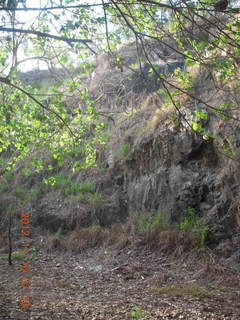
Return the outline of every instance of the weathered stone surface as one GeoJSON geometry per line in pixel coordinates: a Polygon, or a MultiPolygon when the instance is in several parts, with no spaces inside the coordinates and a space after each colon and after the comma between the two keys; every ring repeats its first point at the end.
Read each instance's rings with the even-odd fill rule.
{"type": "MultiPolygon", "coordinates": [[[[238,173],[239,171],[239,163],[235,161],[234,163],[225,156],[221,155],[216,148],[216,146],[211,140],[205,141],[193,134],[190,134],[184,131],[174,135],[167,130],[159,135],[154,135],[146,137],[142,137],[137,144],[131,146],[131,151],[123,161],[114,163],[116,168],[121,168],[124,178],[124,183],[123,188],[126,192],[128,203],[128,210],[142,212],[154,212],[158,211],[164,213],[168,220],[174,222],[178,222],[186,214],[187,208],[194,208],[196,213],[204,218],[204,220],[209,227],[209,232],[208,243],[213,248],[221,242],[231,238],[239,232],[238,214],[239,210],[239,198],[240,190],[238,173]]],[[[229,262],[232,258],[237,264],[238,258],[236,246],[231,246],[229,253],[229,262]]]]}

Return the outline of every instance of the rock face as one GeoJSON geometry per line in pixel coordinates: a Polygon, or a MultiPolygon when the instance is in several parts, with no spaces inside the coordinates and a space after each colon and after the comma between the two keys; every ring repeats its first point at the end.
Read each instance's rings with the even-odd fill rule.
{"type": "MultiPolygon", "coordinates": [[[[186,213],[188,208],[194,208],[196,214],[202,217],[209,228],[208,244],[216,248],[227,259],[240,265],[240,169],[240,128],[238,123],[231,123],[220,120],[210,111],[208,121],[202,121],[204,128],[213,134],[214,139],[206,139],[189,129],[186,122],[199,121],[194,118],[194,110],[207,110],[201,101],[208,101],[208,105],[215,107],[228,100],[227,94],[214,86],[214,82],[207,71],[200,69],[196,79],[194,95],[198,97],[197,103],[187,101],[182,110],[185,118],[181,126],[170,119],[174,114],[173,110],[164,110],[161,116],[159,112],[163,106],[161,96],[152,92],[160,87],[159,83],[149,76],[149,66],[145,63],[142,77],[139,69],[132,70],[123,65],[123,71],[113,69],[106,57],[102,57],[94,73],[89,81],[90,94],[97,100],[97,108],[111,112],[120,111],[116,116],[113,112],[116,122],[116,127],[107,126],[113,132],[108,147],[98,159],[99,168],[79,173],[75,178],[77,183],[87,178],[95,184],[95,192],[101,192],[103,196],[102,206],[92,207],[87,202],[79,203],[68,203],[60,193],[46,195],[37,203],[33,223],[55,232],[61,227],[70,230],[78,226],[84,227],[96,222],[104,227],[113,223],[126,221],[129,212],[162,212],[169,222],[179,222],[186,213]],[[125,110],[130,111],[131,117],[124,115],[125,110]],[[154,127],[149,126],[155,117],[154,127]],[[231,152],[223,152],[223,147],[231,152]]],[[[177,61],[177,55],[174,61],[164,65],[164,60],[159,62],[159,54],[153,56],[153,63],[159,63],[161,70],[170,73],[177,67],[184,68],[184,61],[177,61]]],[[[135,63],[137,59],[136,48],[132,45],[122,49],[123,57],[126,64],[135,63]]],[[[169,52],[162,48],[155,48],[155,51],[167,59],[169,52]]],[[[150,54],[154,52],[150,47],[150,54]]]]}
{"type": "MultiPolygon", "coordinates": [[[[46,224],[45,219],[53,226],[63,226],[68,229],[73,229],[76,225],[85,226],[93,222],[98,222],[102,226],[106,226],[112,223],[126,221],[129,212],[162,212],[169,222],[179,222],[186,214],[188,208],[193,208],[196,214],[202,217],[209,228],[208,242],[209,246],[215,247],[228,259],[240,264],[240,251],[238,243],[240,243],[240,202],[239,198],[240,192],[240,168],[239,153],[240,129],[238,124],[223,122],[210,112],[208,121],[202,121],[203,126],[214,135],[214,139],[204,139],[198,134],[189,129],[187,122],[198,121],[194,114],[195,109],[206,111],[206,107],[201,103],[186,102],[186,106],[181,110],[185,116],[185,126],[174,126],[169,117],[174,114],[173,110],[163,112],[164,116],[159,116],[153,128],[149,124],[162,106],[162,98],[152,92],[159,87],[159,83],[149,75],[149,66],[145,63],[142,76],[139,70],[132,71],[124,65],[123,71],[113,69],[107,57],[99,57],[99,64],[90,80],[90,93],[95,97],[102,96],[98,101],[98,108],[110,111],[121,111],[130,110],[134,106],[138,106],[136,113],[128,118],[121,118],[121,114],[115,117],[117,124],[116,128],[111,128],[113,135],[109,143],[109,149],[104,154],[98,164],[105,167],[106,173],[95,172],[93,180],[96,190],[104,195],[104,203],[101,207],[93,208],[86,205],[72,206],[67,210],[64,204],[58,208],[52,208],[57,201],[44,201],[38,211],[46,214],[45,218],[40,213],[37,223],[46,224]],[[227,145],[235,153],[233,158],[227,154],[223,154],[222,147],[227,145]],[[54,225],[50,220],[53,211],[54,225]]],[[[208,101],[209,105],[216,107],[221,103],[228,99],[225,93],[216,88],[212,79],[206,70],[199,70],[195,86],[195,94],[200,100],[208,101]]],[[[156,47],[153,51],[150,45],[149,51],[152,56],[154,64],[158,64],[161,72],[172,73],[175,68],[184,68],[184,62],[176,60],[168,62],[159,61],[159,52],[167,59],[168,52],[163,48],[156,47]]],[[[122,50],[122,55],[126,64],[135,63],[137,58],[136,49],[132,44],[122,50]]],[[[78,180],[82,180],[80,172],[78,180]]]]}
{"type": "MultiPolygon", "coordinates": [[[[240,192],[240,155],[239,151],[240,143],[240,129],[238,121],[226,122],[217,117],[211,108],[216,108],[223,103],[231,100],[233,95],[239,100],[239,89],[231,93],[231,89],[223,90],[219,89],[214,81],[214,77],[208,70],[200,68],[196,73],[195,88],[192,93],[198,98],[194,101],[187,101],[181,110],[184,115],[183,126],[174,126],[169,119],[175,112],[163,111],[164,116],[157,114],[157,122],[153,129],[149,125],[156,115],[156,111],[162,108],[163,103],[159,97],[152,99],[150,103],[145,103],[149,96],[153,97],[157,89],[161,86],[149,72],[149,66],[147,62],[142,68],[142,77],[140,82],[138,79],[138,72],[131,73],[127,68],[120,72],[120,77],[114,81],[111,69],[96,69],[95,77],[98,81],[92,93],[98,92],[98,82],[108,91],[110,83],[109,79],[112,79],[111,85],[120,88],[124,81],[124,75],[128,80],[130,75],[132,76],[130,85],[122,86],[131,92],[131,105],[128,97],[124,99],[119,91],[113,94],[113,99],[109,100],[103,96],[104,107],[109,110],[116,109],[123,111],[127,106],[139,106],[139,110],[129,119],[123,119],[117,129],[111,143],[107,157],[107,166],[113,171],[117,172],[114,185],[121,194],[127,206],[128,212],[134,211],[143,212],[162,212],[170,222],[177,222],[185,215],[188,208],[193,208],[197,215],[201,216],[209,227],[209,234],[208,241],[210,246],[217,246],[220,242],[234,239],[235,244],[240,237],[240,202],[239,198],[240,192]],[[188,124],[197,121],[208,131],[212,133],[214,138],[205,139],[200,135],[190,130],[188,124]],[[196,119],[195,110],[207,111],[209,116],[207,120],[196,119]],[[124,147],[126,152],[119,156],[118,148],[124,147]],[[208,101],[208,107],[204,102],[208,101]]],[[[149,42],[147,49],[152,63],[159,66],[160,72],[171,75],[175,68],[184,69],[184,62],[177,56],[174,61],[168,58],[169,52],[163,47],[154,47],[154,42],[149,42]],[[159,60],[160,55],[163,59],[159,60]]],[[[130,46],[132,59],[131,63],[135,62],[134,47],[130,46]]],[[[240,251],[236,246],[232,245],[231,253],[240,251]]],[[[123,49],[123,58],[129,59],[123,49]]],[[[232,116],[239,118],[238,112],[232,116]]],[[[103,107],[100,103],[99,108],[103,107]]]]}
{"type": "Polygon", "coordinates": [[[225,178],[227,167],[221,167],[221,162],[212,141],[205,141],[196,136],[187,134],[174,135],[166,131],[166,133],[156,137],[150,137],[138,145],[133,148],[131,152],[125,160],[123,172],[124,172],[124,187],[128,196],[129,210],[146,211],[152,212],[157,211],[165,213],[170,221],[179,221],[186,212],[187,208],[194,208],[196,213],[204,217],[207,223],[212,225],[212,231],[214,234],[214,238],[223,239],[229,237],[238,227],[237,218],[233,213],[236,206],[236,200],[240,190],[238,180],[229,172],[225,178]]]}
{"type": "MultiPolygon", "coordinates": [[[[208,245],[222,252],[228,242],[228,248],[224,255],[231,261],[240,264],[240,251],[239,247],[240,239],[240,199],[240,155],[239,151],[240,143],[240,128],[238,122],[225,122],[218,118],[211,109],[207,109],[203,102],[207,101],[209,106],[215,108],[227,101],[231,100],[229,89],[225,91],[218,88],[214,82],[214,78],[208,70],[198,69],[193,94],[200,100],[192,101],[187,101],[182,110],[185,117],[183,127],[174,126],[169,119],[173,112],[163,111],[164,115],[159,116],[153,129],[149,125],[163,104],[160,97],[152,98],[159,87],[159,83],[149,73],[149,67],[146,63],[142,69],[143,74],[140,82],[138,72],[132,73],[127,69],[117,75],[110,68],[103,69],[97,68],[95,73],[94,88],[91,93],[97,97],[99,88],[98,83],[109,93],[110,85],[119,89],[124,82],[123,91],[112,91],[111,99],[103,95],[99,108],[123,111],[128,108],[139,106],[139,110],[129,119],[124,118],[115,129],[105,161],[107,166],[112,173],[113,191],[121,195],[128,212],[162,212],[169,222],[179,222],[186,214],[188,208],[193,208],[196,214],[202,217],[209,228],[208,245]],[[187,124],[197,121],[195,114],[195,110],[208,111],[209,119],[200,121],[204,128],[212,134],[214,138],[205,139],[200,135],[190,130],[187,124]],[[120,148],[125,147],[125,152],[119,155],[120,148]],[[126,94],[127,88],[131,94],[126,94]],[[128,84],[130,75],[133,76],[128,84]]],[[[168,54],[161,46],[148,51],[153,55],[152,60],[154,64],[159,66],[161,72],[171,74],[175,68],[184,68],[184,62],[176,56],[174,61],[168,61],[168,54]],[[159,60],[159,56],[165,57],[165,64],[159,60]]],[[[134,49],[131,45],[132,64],[135,60],[134,49]]],[[[239,91],[234,91],[235,98],[239,99],[239,91]]],[[[240,116],[238,111],[235,115],[235,119],[240,116]]]]}
{"type": "Polygon", "coordinates": [[[240,251],[239,247],[240,241],[240,221],[239,202],[240,188],[239,181],[240,163],[232,160],[220,154],[213,140],[206,141],[193,133],[181,132],[176,134],[167,129],[159,134],[148,135],[130,147],[130,151],[124,159],[113,164],[121,177],[122,194],[125,194],[128,212],[162,212],[169,222],[179,222],[186,214],[188,208],[194,208],[197,215],[202,217],[209,228],[208,245],[213,248],[217,248],[232,264],[240,265],[240,251]],[[224,248],[223,243],[228,243],[227,252],[224,248]]]}

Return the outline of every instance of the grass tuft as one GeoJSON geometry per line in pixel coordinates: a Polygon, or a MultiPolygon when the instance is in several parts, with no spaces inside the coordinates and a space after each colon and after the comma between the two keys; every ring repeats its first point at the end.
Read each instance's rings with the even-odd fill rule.
{"type": "Polygon", "coordinates": [[[190,296],[202,298],[209,297],[212,295],[212,292],[205,289],[201,287],[197,284],[192,284],[184,287],[177,284],[173,284],[163,287],[159,288],[155,288],[154,291],[155,291],[159,294],[165,294],[171,296],[190,296]]]}

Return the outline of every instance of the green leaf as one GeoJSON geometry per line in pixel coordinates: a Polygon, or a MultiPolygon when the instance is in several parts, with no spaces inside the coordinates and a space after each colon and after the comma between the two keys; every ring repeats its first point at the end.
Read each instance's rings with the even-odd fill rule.
{"type": "Polygon", "coordinates": [[[208,113],[203,111],[195,111],[195,115],[199,118],[203,120],[208,120],[208,113]]]}

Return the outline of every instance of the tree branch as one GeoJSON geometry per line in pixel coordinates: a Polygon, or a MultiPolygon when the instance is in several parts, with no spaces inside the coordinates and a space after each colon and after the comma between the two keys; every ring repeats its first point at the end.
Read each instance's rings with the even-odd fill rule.
{"type": "Polygon", "coordinates": [[[87,4],[77,5],[65,6],[61,6],[43,7],[44,8],[31,7],[27,8],[27,7],[20,8],[6,7],[2,7],[1,6],[0,11],[36,11],[47,11],[51,10],[66,9],[88,8],[102,6],[102,4],[100,3],[96,4],[87,4]]]}
{"type": "Polygon", "coordinates": [[[54,35],[47,33],[39,31],[22,29],[15,28],[11,28],[5,27],[0,26],[0,31],[9,32],[14,32],[27,34],[31,34],[42,37],[50,38],[58,40],[67,42],[67,43],[71,42],[84,43],[84,44],[88,43],[92,43],[92,40],[84,39],[80,39],[68,38],[61,36],[54,35]]]}
{"type": "Polygon", "coordinates": [[[72,136],[78,139],[78,138],[71,129],[62,117],[55,111],[46,106],[34,97],[33,95],[21,88],[12,83],[11,82],[8,78],[6,78],[0,77],[0,82],[1,82],[14,88],[20,91],[30,98],[31,99],[42,108],[47,111],[55,115],[56,119],[57,117],[59,121],[63,123],[63,124],[69,131],[72,136]]]}
{"type": "MultiPolygon", "coordinates": [[[[98,3],[94,4],[85,4],[79,5],[59,6],[45,7],[41,8],[33,7],[26,8],[28,7],[22,8],[2,7],[1,6],[0,11],[46,11],[64,9],[74,9],[83,8],[100,7],[104,4],[101,3],[98,3]]],[[[154,1],[143,1],[149,4],[156,5],[157,5],[164,8],[172,9],[172,6],[166,4],[160,3],[158,3],[154,1]]],[[[126,0],[127,1],[118,1],[118,4],[128,4],[130,3],[126,0]]],[[[130,4],[139,4],[139,2],[144,2],[142,1],[136,1],[130,4]]],[[[106,6],[110,4],[111,4],[111,0],[110,1],[105,3],[104,5],[106,6]]],[[[181,7],[180,7],[178,8],[183,8],[181,7]]]]}
{"type": "MultiPolygon", "coordinates": [[[[97,3],[95,4],[84,4],[80,5],[62,6],[56,6],[39,8],[35,7],[24,8],[0,7],[0,11],[48,11],[52,10],[69,9],[87,8],[96,7],[101,7],[103,3],[97,3]]],[[[142,3],[140,2],[150,5],[155,5],[161,8],[173,10],[182,10],[187,8],[187,6],[177,6],[167,5],[167,4],[155,1],[147,0],[137,0],[139,1],[131,2],[132,5],[142,3]]],[[[229,8],[224,11],[224,12],[229,13],[238,13],[240,12],[240,8],[229,8]]],[[[217,11],[213,8],[214,9],[200,8],[194,8],[194,11],[203,11],[214,12],[217,11]]],[[[127,1],[118,1],[118,4],[128,4],[130,3],[126,0],[127,1]]],[[[111,0],[109,2],[105,3],[105,7],[113,3],[111,0]]]]}

